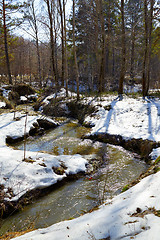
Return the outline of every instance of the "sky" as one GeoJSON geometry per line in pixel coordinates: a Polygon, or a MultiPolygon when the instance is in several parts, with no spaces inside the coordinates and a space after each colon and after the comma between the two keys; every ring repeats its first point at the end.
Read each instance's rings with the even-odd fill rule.
{"type": "MultiPolygon", "coordinates": [[[[14,33],[27,39],[33,40],[33,38],[34,34],[32,30],[28,25],[26,21],[24,24],[17,29],[14,30],[14,33]]],[[[38,22],[38,25],[39,39],[41,42],[48,41],[49,37],[49,35],[48,30],[44,29],[45,28],[42,24],[38,22]]],[[[35,5],[36,13],[37,15],[41,13],[41,11],[43,12],[44,16],[46,15],[47,17],[47,13],[44,11],[46,4],[43,0],[35,0],[35,5]]],[[[71,11],[72,5],[72,1],[70,0],[66,0],[66,17],[68,20],[71,11]]],[[[41,20],[41,17],[40,18],[41,20]]]]}

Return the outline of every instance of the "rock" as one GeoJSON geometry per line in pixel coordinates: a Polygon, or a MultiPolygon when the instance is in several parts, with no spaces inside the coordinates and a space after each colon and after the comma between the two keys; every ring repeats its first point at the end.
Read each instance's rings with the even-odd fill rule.
{"type": "Polygon", "coordinates": [[[60,102],[53,102],[51,99],[51,102],[46,105],[43,106],[43,114],[48,115],[46,116],[62,117],[67,116],[68,114],[68,108],[67,108],[65,103],[63,104],[60,102]]]}
{"type": "Polygon", "coordinates": [[[65,172],[64,168],[60,166],[61,167],[55,167],[53,166],[52,168],[54,172],[58,175],[63,175],[65,172]]]}
{"type": "Polygon", "coordinates": [[[112,106],[111,105],[108,105],[104,106],[104,108],[106,111],[110,111],[112,108],[112,106]]]}
{"type": "MultiPolygon", "coordinates": [[[[6,136],[6,143],[8,144],[12,144],[16,143],[20,141],[23,141],[24,137],[25,136],[18,137],[6,136]]],[[[26,137],[28,137],[27,134],[26,137]]]]}
{"type": "Polygon", "coordinates": [[[82,125],[87,128],[91,128],[95,126],[95,124],[87,122],[84,122],[82,125]]]}
{"type": "Polygon", "coordinates": [[[41,136],[42,135],[43,135],[45,131],[44,128],[39,128],[37,134],[41,136]]]}
{"type": "Polygon", "coordinates": [[[37,121],[40,127],[46,130],[53,128],[55,128],[59,126],[59,124],[52,121],[50,121],[46,119],[37,119],[37,121]]]}
{"type": "Polygon", "coordinates": [[[30,95],[26,98],[28,98],[28,102],[33,103],[31,102],[36,102],[37,100],[37,96],[33,95],[30,95]]]}
{"type": "Polygon", "coordinates": [[[38,132],[38,128],[32,127],[29,131],[29,135],[32,136],[36,135],[38,132]]]}
{"type": "Polygon", "coordinates": [[[37,128],[39,127],[39,124],[36,122],[34,122],[33,125],[36,129],[37,128]]]}
{"type": "Polygon", "coordinates": [[[16,103],[17,104],[20,99],[20,97],[18,93],[13,91],[9,92],[8,96],[8,100],[16,103]]]}
{"type": "Polygon", "coordinates": [[[12,90],[15,92],[17,92],[19,95],[20,96],[30,95],[35,93],[35,90],[30,86],[26,84],[20,84],[13,86],[12,90]]]}
{"type": "MultiPolygon", "coordinates": [[[[29,135],[32,136],[39,135],[43,135],[44,133],[44,128],[38,127],[32,127],[29,131],[29,135]]],[[[38,125],[38,124],[37,123],[37,125],[38,125]]]]}
{"type": "Polygon", "coordinates": [[[142,211],[142,209],[138,207],[137,207],[136,211],[137,213],[141,213],[142,211]]]}

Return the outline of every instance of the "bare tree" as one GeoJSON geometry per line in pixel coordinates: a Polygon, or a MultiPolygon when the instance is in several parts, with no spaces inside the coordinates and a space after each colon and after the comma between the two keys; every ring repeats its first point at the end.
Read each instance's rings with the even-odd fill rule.
{"type": "Polygon", "coordinates": [[[52,66],[53,76],[55,77],[55,81],[56,91],[58,88],[58,79],[56,67],[55,58],[55,45],[54,36],[53,19],[53,15],[54,5],[53,1],[49,0],[45,0],[46,4],[47,4],[47,8],[49,20],[49,24],[50,38],[50,42],[51,56],[51,60],[52,66]]]}
{"type": "Polygon", "coordinates": [[[66,85],[66,97],[68,97],[68,72],[67,57],[67,43],[66,34],[67,36],[66,31],[66,12],[65,8],[66,8],[65,0],[63,0],[63,11],[64,27],[64,77],[66,85]]]}
{"type": "Polygon", "coordinates": [[[103,8],[103,4],[102,0],[99,1],[100,10],[100,14],[101,28],[101,43],[102,41],[101,50],[101,61],[100,65],[99,82],[99,92],[102,93],[100,92],[104,91],[104,85],[105,69],[105,64],[106,60],[105,62],[106,54],[106,45],[105,32],[104,19],[103,8]]]}
{"type": "Polygon", "coordinates": [[[142,83],[142,87],[143,97],[144,97],[149,94],[148,93],[150,80],[150,74],[151,56],[151,47],[152,41],[151,36],[152,32],[153,16],[153,9],[155,1],[154,0],[150,0],[148,5],[148,1],[146,0],[144,0],[144,15],[145,33],[145,42],[144,55],[143,66],[142,83]]]}
{"type": "Polygon", "coordinates": [[[27,8],[26,18],[28,21],[31,28],[32,29],[34,38],[36,43],[37,59],[37,68],[39,80],[39,86],[42,87],[42,82],[41,69],[41,65],[40,54],[39,45],[38,28],[36,12],[35,5],[35,0],[29,0],[28,9],[27,8]]]}
{"type": "Polygon", "coordinates": [[[120,77],[119,81],[118,96],[119,94],[120,98],[122,98],[123,90],[123,85],[125,74],[125,70],[126,54],[125,38],[125,29],[124,14],[124,0],[121,0],[121,4],[120,8],[121,14],[121,41],[122,46],[121,61],[121,66],[120,77]]]}
{"type": "Polygon", "coordinates": [[[4,39],[5,50],[6,62],[7,68],[9,80],[9,84],[12,84],[12,80],[10,66],[9,56],[8,49],[8,42],[7,33],[6,18],[6,7],[5,0],[2,0],[3,8],[2,7],[3,11],[3,23],[4,39]]]}
{"type": "Polygon", "coordinates": [[[72,28],[73,36],[73,45],[74,61],[75,73],[76,79],[77,95],[77,102],[79,99],[79,73],[78,68],[77,57],[76,50],[75,35],[75,0],[73,0],[73,30],[72,28]]]}
{"type": "Polygon", "coordinates": [[[62,80],[61,82],[63,87],[64,85],[64,73],[65,57],[65,52],[64,47],[65,49],[64,42],[64,16],[63,18],[64,10],[62,9],[62,5],[61,0],[58,0],[59,4],[59,8],[61,23],[61,41],[62,57],[62,80]]]}

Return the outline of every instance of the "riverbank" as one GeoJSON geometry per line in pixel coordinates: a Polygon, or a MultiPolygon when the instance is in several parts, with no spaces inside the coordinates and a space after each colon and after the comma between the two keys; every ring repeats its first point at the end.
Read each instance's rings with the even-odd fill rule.
{"type": "Polygon", "coordinates": [[[15,240],[37,240],[35,239],[43,240],[48,239],[57,240],[68,239],[72,239],[76,240],[81,239],[87,240],[88,239],[124,239],[130,240],[128,239],[158,240],[159,238],[160,231],[159,227],[160,221],[159,207],[160,195],[159,183],[160,179],[160,172],[149,176],[141,180],[141,182],[136,185],[125,192],[117,196],[111,200],[102,205],[99,209],[87,214],[73,220],[61,222],[44,229],[39,229],[19,237],[15,238],[15,240]]]}
{"type": "MultiPolygon", "coordinates": [[[[27,203],[31,197],[29,193],[38,192],[38,189],[43,189],[55,184],[70,175],[76,174],[80,172],[85,172],[86,168],[87,160],[77,154],[73,155],[65,155],[55,156],[50,154],[20,150],[16,150],[6,145],[6,140],[8,135],[12,139],[24,139],[24,129],[26,119],[26,115],[17,112],[16,114],[18,119],[17,121],[13,119],[14,113],[5,113],[0,116],[0,173],[0,195],[1,193],[0,206],[1,216],[10,214],[13,211],[20,208],[25,202],[27,203]]],[[[28,135],[29,131],[40,117],[41,116],[27,116],[27,123],[25,131],[25,134],[28,135]]],[[[36,196],[38,194],[32,194],[36,196]]]]}
{"type": "MultiPolygon", "coordinates": [[[[138,239],[153,239],[151,238],[137,238],[146,232],[153,234],[153,232],[159,221],[158,215],[159,211],[157,203],[159,200],[159,191],[157,185],[160,178],[159,172],[143,179],[142,181],[126,192],[116,197],[111,201],[105,203],[99,210],[92,213],[71,221],[57,224],[43,230],[38,230],[23,237],[17,239],[56,239],[68,239],[69,237],[73,239],[114,239],[129,239],[133,238],[138,239]],[[136,214],[143,213],[147,219],[146,225],[140,215],[135,215],[136,214]],[[154,227],[150,222],[151,218],[155,223],[154,227]],[[131,215],[136,218],[132,221],[131,215]],[[59,238],[57,238],[57,230],[59,234],[59,238]],[[122,205],[122,209],[118,207],[122,205]],[[128,202],[123,200],[128,199],[128,202]]],[[[82,99],[86,102],[92,102],[93,106],[96,106],[97,111],[89,116],[85,116],[84,123],[93,126],[92,131],[90,136],[98,136],[104,134],[120,136],[127,141],[134,139],[140,141],[139,139],[153,141],[156,145],[152,147],[148,153],[153,161],[160,155],[159,148],[153,149],[153,147],[158,147],[158,143],[160,140],[160,130],[159,126],[160,120],[159,107],[160,109],[160,103],[158,99],[150,99],[144,100],[140,98],[137,99],[126,97],[121,101],[110,95],[100,99],[82,99]]],[[[85,163],[82,159],[83,167],[85,167],[85,163]]]]}

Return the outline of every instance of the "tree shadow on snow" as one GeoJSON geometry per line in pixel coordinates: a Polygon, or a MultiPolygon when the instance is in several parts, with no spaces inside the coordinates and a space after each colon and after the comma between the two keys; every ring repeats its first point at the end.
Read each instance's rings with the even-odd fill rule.
{"type": "Polygon", "coordinates": [[[152,100],[148,98],[144,100],[147,101],[147,107],[148,123],[148,132],[150,135],[149,134],[149,139],[155,141],[155,137],[153,136],[153,132],[154,128],[156,130],[155,133],[155,134],[159,134],[158,133],[160,130],[160,104],[159,104],[152,100]],[[154,104],[157,109],[157,115],[156,122],[156,126],[153,126],[152,115],[151,108],[154,104]]]}
{"type": "MultiPolygon", "coordinates": [[[[100,133],[100,130],[103,128],[105,128],[105,132],[107,132],[109,127],[110,121],[114,111],[114,108],[117,102],[121,100],[118,96],[117,98],[112,101],[110,105],[111,105],[111,109],[109,110],[105,120],[104,121],[103,126],[98,129],[97,132],[100,133]]],[[[98,121],[100,122],[103,120],[101,119],[98,121]]],[[[107,112],[103,113],[106,114],[106,113],[107,112]]]]}

